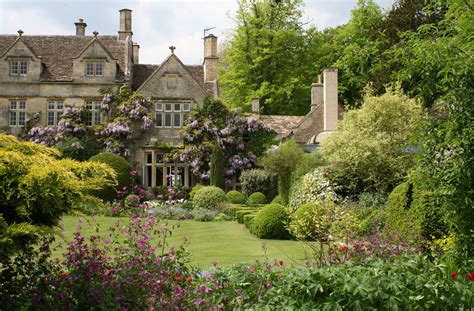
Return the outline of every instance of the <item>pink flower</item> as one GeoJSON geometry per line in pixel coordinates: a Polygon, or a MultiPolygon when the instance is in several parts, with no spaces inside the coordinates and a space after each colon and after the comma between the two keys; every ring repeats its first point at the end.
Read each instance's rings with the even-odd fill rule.
{"type": "Polygon", "coordinates": [[[454,280],[457,278],[458,274],[457,272],[452,272],[451,275],[451,279],[454,280]]]}

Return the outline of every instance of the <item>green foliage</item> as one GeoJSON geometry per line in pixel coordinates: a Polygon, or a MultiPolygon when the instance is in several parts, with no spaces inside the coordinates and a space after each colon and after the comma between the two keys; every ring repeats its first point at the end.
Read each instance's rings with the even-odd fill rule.
{"type": "Polygon", "coordinates": [[[128,187],[132,184],[132,180],[130,176],[130,172],[132,171],[132,167],[126,159],[120,156],[113,153],[107,152],[102,152],[90,158],[89,161],[93,162],[97,162],[104,163],[111,167],[115,171],[117,178],[117,185],[113,187],[107,187],[94,192],[92,193],[105,201],[112,202],[117,196],[117,190],[120,190],[124,187],[128,187]]]}
{"type": "Polygon", "coordinates": [[[280,195],[278,195],[270,202],[273,204],[277,204],[284,205],[283,202],[283,201],[280,195]]]}
{"type": "Polygon", "coordinates": [[[244,215],[243,220],[243,222],[246,228],[250,230],[251,230],[253,223],[254,218],[256,217],[256,213],[252,213],[254,214],[250,214],[244,215]]]}
{"type": "Polygon", "coordinates": [[[268,203],[267,202],[267,200],[264,194],[260,192],[254,192],[248,197],[247,201],[247,205],[252,207],[255,206],[268,203]]]}
{"type": "Polygon", "coordinates": [[[92,129],[86,128],[84,133],[79,137],[73,136],[69,134],[65,136],[63,140],[59,141],[54,147],[60,151],[64,157],[68,157],[75,160],[84,161],[97,154],[102,148],[98,141],[96,139],[93,134],[92,129]]]}
{"type": "Polygon", "coordinates": [[[385,226],[384,231],[390,234],[399,236],[401,240],[409,243],[418,244],[421,238],[426,241],[430,241],[443,237],[447,232],[447,227],[444,218],[443,210],[441,209],[432,191],[425,189],[418,183],[410,180],[397,186],[388,197],[387,206],[385,212],[385,226]]]}
{"type": "Polygon", "coordinates": [[[224,166],[224,162],[225,160],[224,155],[220,147],[216,144],[212,150],[211,161],[210,174],[211,172],[210,180],[210,184],[213,186],[220,187],[218,188],[224,189],[225,185],[224,166]]]}
{"type": "Polygon", "coordinates": [[[192,201],[193,200],[195,195],[201,188],[205,187],[204,185],[197,183],[199,184],[194,185],[191,190],[189,194],[189,199],[192,201]]]}
{"type": "Polygon", "coordinates": [[[289,239],[289,234],[286,228],[289,218],[289,214],[285,207],[281,205],[277,204],[270,204],[263,207],[256,216],[253,221],[251,232],[261,239],[289,239]]]}
{"type": "Polygon", "coordinates": [[[278,183],[278,176],[265,170],[257,169],[243,171],[240,177],[241,188],[244,195],[248,196],[254,192],[260,192],[264,194],[266,198],[270,199],[275,197],[277,193],[278,183]]]}
{"type": "Polygon", "coordinates": [[[308,173],[314,172],[316,168],[325,166],[329,164],[329,161],[319,152],[313,152],[309,153],[304,153],[302,159],[298,165],[295,169],[292,176],[293,182],[297,180],[301,177],[308,173]]]}
{"type": "Polygon", "coordinates": [[[74,202],[81,199],[86,192],[110,185],[114,183],[115,174],[110,168],[101,163],[81,162],[66,159],[58,160],[59,152],[54,149],[27,142],[19,142],[4,134],[0,134],[0,224],[0,247],[3,251],[1,256],[9,255],[27,243],[33,241],[49,227],[57,225],[61,216],[70,210],[74,202]]]}
{"type": "Polygon", "coordinates": [[[291,220],[287,230],[297,239],[303,241],[327,241],[330,231],[333,211],[329,208],[315,203],[310,203],[299,206],[295,213],[291,215],[291,220]]]}
{"type": "Polygon", "coordinates": [[[337,131],[322,142],[321,150],[326,158],[330,159],[332,164],[332,171],[343,178],[336,179],[339,187],[337,191],[350,195],[355,196],[363,192],[388,192],[404,178],[413,164],[413,154],[404,150],[409,144],[409,137],[414,131],[414,125],[420,117],[420,109],[415,100],[411,99],[397,91],[388,91],[384,95],[377,97],[368,94],[365,98],[362,108],[350,111],[346,113],[343,120],[339,122],[337,131]]]}
{"type": "Polygon", "coordinates": [[[258,214],[259,210],[257,209],[243,209],[236,211],[235,216],[236,214],[236,219],[238,223],[243,224],[244,222],[244,217],[247,215],[254,215],[258,214]]]}
{"type": "Polygon", "coordinates": [[[214,186],[205,186],[197,191],[193,198],[193,203],[196,209],[207,209],[214,210],[218,208],[220,204],[226,201],[225,193],[222,189],[214,186]]]}
{"type": "MultiPolygon", "coordinates": [[[[241,107],[248,111],[251,99],[257,95],[261,100],[261,110],[266,114],[297,114],[301,115],[307,112],[310,106],[309,88],[314,77],[314,72],[309,60],[313,54],[310,48],[313,42],[309,37],[313,30],[308,36],[300,20],[302,16],[301,0],[274,1],[269,0],[255,1],[239,0],[235,18],[239,24],[226,44],[221,59],[220,78],[225,102],[241,107]]],[[[313,61],[318,58],[312,57],[313,61]]]]}
{"type": "Polygon", "coordinates": [[[292,138],[282,144],[276,149],[268,152],[261,160],[261,164],[268,170],[278,175],[278,186],[279,194],[285,204],[288,204],[292,177],[295,170],[301,162],[304,157],[304,152],[296,142],[292,138]]]}
{"type": "Polygon", "coordinates": [[[300,178],[299,180],[295,181],[291,187],[291,191],[288,205],[292,210],[296,210],[301,205],[309,203],[314,203],[323,204],[327,202],[334,202],[338,200],[335,192],[324,172],[322,169],[316,169],[312,172],[308,173],[300,178]]]}
{"type": "Polygon", "coordinates": [[[226,198],[227,202],[235,204],[244,204],[246,203],[246,199],[244,195],[240,192],[238,191],[232,190],[227,193],[226,194],[226,198]]]}

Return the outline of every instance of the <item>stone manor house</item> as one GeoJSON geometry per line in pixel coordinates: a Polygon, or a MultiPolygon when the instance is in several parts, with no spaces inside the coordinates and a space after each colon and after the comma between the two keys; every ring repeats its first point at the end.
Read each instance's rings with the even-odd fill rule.
{"type": "MultiPolygon", "coordinates": [[[[135,143],[136,147],[130,159],[132,166],[142,173],[144,186],[159,186],[173,183],[189,187],[195,183],[186,163],[165,163],[163,155],[152,146],[164,142],[180,145],[176,132],[181,129],[191,109],[201,106],[205,97],[219,98],[217,37],[211,34],[204,37],[204,60],[202,65],[184,65],[174,53],[174,47],[170,47],[171,53],[160,65],[139,64],[139,45],[133,41],[132,22],[132,10],[122,8],[119,15],[120,21],[118,35],[101,35],[94,31],[92,36],[85,33],[87,25],[81,18],[75,23],[77,34],[69,36],[58,35],[30,36],[19,30],[17,35],[0,35],[0,128],[17,135],[33,113],[40,113],[40,126],[56,126],[66,106],[84,107],[91,112],[86,123],[91,126],[102,123],[105,116],[101,111],[102,94],[99,89],[107,87],[115,90],[126,83],[154,103],[153,110],[154,126],[141,141],[135,143]],[[173,181],[169,181],[168,175],[176,176],[173,181]]],[[[297,142],[308,147],[317,145],[321,139],[333,131],[342,110],[337,101],[337,69],[329,68],[324,70],[322,83],[321,78],[311,86],[311,111],[305,116],[275,116],[259,115],[259,103],[257,98],[252,103],[253,117],[258,118],[277,132],[279,139],[293,136],[297,142]]]]}

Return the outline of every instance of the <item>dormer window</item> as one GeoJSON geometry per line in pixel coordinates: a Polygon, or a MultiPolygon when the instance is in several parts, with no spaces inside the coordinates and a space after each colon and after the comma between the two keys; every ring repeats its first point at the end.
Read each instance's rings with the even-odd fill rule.
{"type": "Polygon", "coordinates": [[[17,61],[10,61],[10,75],[26,75],[28,72],[28,61],[19,61],[15,60],[17,61]]]}
{"type": "Polygon", "coordinates": [[[85,67],[86,76],[102,76],[103,74],[103,63],[101,62],[95,63],[90,62],[86,63],[86,69],[85,67]]]}

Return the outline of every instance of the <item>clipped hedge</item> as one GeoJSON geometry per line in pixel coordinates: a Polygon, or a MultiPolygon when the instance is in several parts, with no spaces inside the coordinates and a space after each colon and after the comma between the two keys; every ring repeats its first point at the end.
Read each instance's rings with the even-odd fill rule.
{"type": "Polygon", "coordinates": [[[226,204],[226,205],[222,207],[222,212],[227,215],[231,217],[233,218],[231,219],[236,219],[236,212],[240,211],[241,210],[252,210],[254,209],[246,206],[238,205],[226,204]]]}
{"type": "Polygon", "coordinates": [[[194,196],[193,203],[196,209],[208,209],[213,210],[217,209],[220,204],[225,202],[226,200],[225,194],[223,190],[217,187],[213,186],[205,186],[198,190],[194,196]]]}
{"type": "Polygon", "coordinates": [[[250,214],[244,215],[243,222],[246,228],[250,230],[250,232],[253,224],[253,221],[256,216],[255,212],[254,214],[250,214]]]}
{"type": "Polygon", "coordinates": [[[289,218],[289,214],[285,207],[281,205],[277,204],[270,204],[263,207],[256,216],[253,220],[252,228],[251,232],[258,237],[264,239],[287,239],[291,236],[286,228],[289,218]]]}
{"type": "Polygon", "coordinates": [[[279,195],[278,195],[270,202],[273,204],[277,204],[284,205],[284,203],[282,197],[279,195]]]}
{"type": "Polygon", "coordinates": [[[267,200],[264,194],[260,192],[254,192],[248,197],[247,201],[247,205],[250,206],[254,207],[255,206],[265,204],[267,203],[267,200]]]}
{"type": "Polygon", "coordinates": [[[227,202],[235,204],[244,204],[246,203],[246,199],[244,195],[240,192],[239,191],[231,190],[226,195],[227,202]]]}
{"type": "Polygon", "coordinates": [[[130,172],[132,171],[132,167],[126,159],[118,155],[108,152],[103,152],[89,158],[89,161],[93,162],[97,162],[104,163],[111,167],[117,175],[117,186],[115,187],[110,186],[100,189],[102,190],[93,191],[92,194],[106,201],[110,202],[117,198],[117,190],[120,190],[124,187],[130,187],[133,180],[130,176],[130,172]]]}
{"type": "Polygon", "coordinates": [[[255,214],[255,215],[260,211],[256,209],[248,209],[246,210],[240,210],[236,212],[236,219],[238,223],[243,224],[244,222],[244,217],[247,215],[255,214]]]}
{"type": "Polygon", "coordinates": [[[243,171],[240,177],[241,188],[244,195],[248,197],[251,194],[255,192],[259,192],[263,193],[268,200],[272,199],[277,195],[278,191],[278,176],[267,171],[259,169],[249,170],[243,171]]]}

